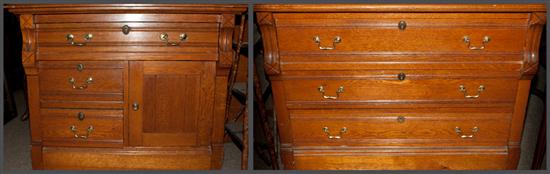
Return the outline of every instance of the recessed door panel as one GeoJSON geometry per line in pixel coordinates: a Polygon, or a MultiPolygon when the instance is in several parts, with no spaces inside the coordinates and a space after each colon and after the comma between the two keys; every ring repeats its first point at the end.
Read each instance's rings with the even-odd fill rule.
{"type": "Polygon", "coordinates": [[[210,141],[209,135],[211,130],[208,123],[211,121],[212,113],[213,101],[208,98],[213,98],[215,71],[215,62],[173,61],[136,61],[131,63],[130,96],[130,144],[137,146],[193,146],[208,145],[210,141]]]}

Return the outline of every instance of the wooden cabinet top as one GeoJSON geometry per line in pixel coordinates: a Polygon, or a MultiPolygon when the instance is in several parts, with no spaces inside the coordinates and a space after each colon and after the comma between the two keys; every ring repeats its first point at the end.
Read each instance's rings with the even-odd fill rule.
{"type": "Polygon", "coordinates": [[[18,14],[56,14],[79,13],[244,13],[247,9],[246,4],[8,4],[4,6],[11,12],[18,14]]]}
{"type": "Polygon", "coordinates": [[[254,11],[257,12],[546,12],[546,8],[544,4],[259,4],[254,6],[254,11]]]}

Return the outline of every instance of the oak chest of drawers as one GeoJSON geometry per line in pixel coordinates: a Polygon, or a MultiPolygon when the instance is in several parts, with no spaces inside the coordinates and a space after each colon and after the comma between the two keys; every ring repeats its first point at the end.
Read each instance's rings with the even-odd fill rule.
{"type": "Polygon", "coordinates": [[[30,118],[32,163],[33,169],[221,169],[223,157],[224,116],[228,74],[234,55],[231,47],[236,16],[246,11],[246,5],[101,4],[29,5],[6,5],[9,10],[19,15],[23,40],[22,58],[27,77],[30,118]]]}
{"type": "Polygon", "coordinates": [[[537,70],[539,42],[542,29],[546,21],[546,8],[543,4],[507,5],[366,5],[256,5],[255,10],[263,41],[265,68],[271,79],[284,168],[289,169],[505,169],[515,169],[519,160],[521,134],[531,78],[537,70]]]}

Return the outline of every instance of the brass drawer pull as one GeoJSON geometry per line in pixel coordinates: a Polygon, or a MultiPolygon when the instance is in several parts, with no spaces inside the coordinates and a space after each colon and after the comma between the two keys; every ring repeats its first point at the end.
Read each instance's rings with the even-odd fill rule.
{"type": "Polygon", "coordinates": [[[467,90],[465,86],[463,85],[459,85],[459,91],[463,92],[464,93],[464,97],[470,99],[475,99],[480,97],[480,93],[485,90],[485,86],[484,85],[480,85],[478,88],[477,93],[476,95],[469,95],[467,94],[467,90]]]}
{"type": "Polygon", "coordinates": [[[339,94],[344,92],[344,87],[342,86],[339,87],[336,92],[336,96],[329,96],[325,95],[325,89],[324,85],[322,85],[318,87],[318,91],[320,92],[322,97],[325,99],[337,99],[339,96],[339,94]]]}
{"type": "Polygon", "coordinates": [[[164,41],[165,42],[167,46],[179,46],[181,42],[186,41],[188,37],[186,33],[181,33],[179,37],[179,42],[169,42],[168,34],[166,33],[161,33],[159,37],[161,41],[164,41]]]}
{"type": "Polygon", "coordinates": [[[87,132],[86,135],[78,135],[78,131],[75,125],[71,125],[73,126],[70,126],[70,129],[73,134],[74,134],[74,138],[77,139],[82,139],[86,140],[90,135],[94,129],[95,128],[91,125],[87,128],[87,132]]]}
{"type": "Polygon", "coordinates": [[[474,138],[476,132],[477,133],[479,130],[480,129],[476,126],[471,129],[471,134],[467,135],[463,134],[461,128],[459,127],[455,127],[455,131],[459,137],[463,139],[470,138],[474,138]]]}
{"type": "Polygon", "coordinates": [[[336,46],[336,44],[340,43],[342,40],[343,39],[339,36],[336,36],[333,41],[333,46],[331,47],[325,47],[321,46],[321,40],[319,36],[314,36],[313,40],[317,45],[320,50],[334,50],[336,46]]]}
{"type": "Polygon", "coordinates": [[[122,33],[125,35],[128,35],[131,29],[132,28],[127,25],[125,25],[120,29],[122,29],[122,33]]]}
{"type": "Polygon", "coordinates": [[[69,81],[69,82],[72,86],[73,89],[77,89],[82,90],[87,88],[89,83],[90,85],[93,81],[93,78],[92,77],[88,77],[88,78],[85,83],[85,84],[82,85],[77,87],[76,84],[76,80],[72,77],[70,77],[68,81],[69,81]]]}
{"type": "Polygon", "coordinates": [[[487,43],[488,44],[490,41],[492,39],[488,36],[484,36],[482,41],[482,45],[480,46],[472,46],[470,41],[471,41],[470,37],[468,36],[464,36],[463,38],[463,42],[467,44],[468,48],[471,50],[481,50],[485,49],[487,43]]]}
{"type": "Polygon", "coordinates": [[[322,129],[325,134],[327,134],[328,139],[341,139],[343,134],[347,132],[348,129],[346,127],[342,127],[340,130],[339,135],[331,135],[328,127],[323,127],[322,129]]]}
{"type": "Polygon", "coordinates": [[[93,37],[94,36],[90,33],[85,34],[84,37],[85,42],[83,43],[78,43],[74,41],[74,35],[69,33],[69,34],[66,35],[66,38],[69,43],[69,44],[77,46],[85,46],[88,40],[89,42],[93,37]]]}

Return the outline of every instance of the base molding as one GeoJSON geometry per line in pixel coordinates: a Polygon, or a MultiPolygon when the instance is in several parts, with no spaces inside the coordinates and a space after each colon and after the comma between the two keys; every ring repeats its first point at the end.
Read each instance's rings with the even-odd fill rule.
{"type": "Polygon", "coordinates": [[[132,169],[141,170],[204,170],[210,169],[211,151],[207,148],[186,148],[163,150],[156,150],[148,148],[79,148],[57,147],[44,147],[42,151],[43,169],[81,170],[91,169],[100,170],[128,170],[132,169]]]}

